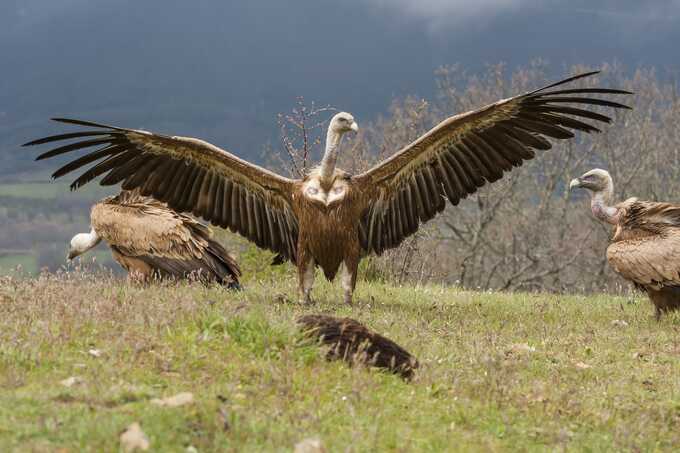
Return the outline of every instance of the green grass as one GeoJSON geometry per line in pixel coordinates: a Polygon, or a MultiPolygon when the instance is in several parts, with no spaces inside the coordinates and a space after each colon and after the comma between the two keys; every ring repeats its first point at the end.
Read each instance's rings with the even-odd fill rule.
{"type": "Polygon", "coordinates": [[[355,307],[342,306],[340,287],[321,282],[315,289],[316,305],[303,307],[293,302],[296,286],[291,278],[249,283],[241,294],[188,285],[139,288],[120,281],[69,274],[24,280],[0,279],[0,451],[119,451],[119,435],[131,422],[138,422],[151,441],[152,451],[185,451],[190,445],[199,451],[288,451],[303,438],[319,437],[328,451],[572,451],[671,450],[680,443],[679,316],[668,316],[656,323],[645,299],[467,292],[434,286],[411,288],[359,282],[355,307]],[[320,312],[351,316],[400,343],[420,360],[421,366],[411,383],[375,370],[326,362],[320,349],[299,343],[294,320],[300,315],[320,312]],[[189,391],[195,395],[195,404],[174,408],[154,406],[150,400],[189,391]],[[72,375],[83,381],[69,388],[59,383],[72,375]],[[103,351],[99,358],[87,353],[91,348],[103,351]]]}
{"type": "MultiPolygon", "coordinates": [[[[36,275],[40,272],[38,256],[35,252],[30,251],[25,253],[17,254],[0,255],[0,277],[8,275],[25,275],[32,276],[36,275]]],[[[113,259],[109,248],[99,248],[89,252],[81,258],[83,263],[92,267],[102,265],[108,268],[123,273],[120,267],[113,259]]],[[[67,264],[65,257],[68,248],[64,245],[64,265],[67,264]]]]}
{"type": "Polygon", "coordinates": [[[15,273],[18,267],[20,267],[21,271],[32,274],[38,271],[37,257],[31,253],[24,253],[20,254],[0,255],[0,276],[7,274],[15,273]]]}
{"type": "Polygon", "coordinates": [[[90,199],[96,199],[116,192],[116,190],[99,186],[93,186],[85,190],[76,191],[71,194],[68,181],[59,181],[51,182],[48,180],[44,182],[6,183],[0,183],[0,197],[5,196],[30,199],[50,200],[60,198],[67,195],[89,200],[90,199]]]}

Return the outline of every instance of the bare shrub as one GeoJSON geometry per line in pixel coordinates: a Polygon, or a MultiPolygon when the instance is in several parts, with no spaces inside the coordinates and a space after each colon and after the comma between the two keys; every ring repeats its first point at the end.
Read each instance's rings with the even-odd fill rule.
{"type": "MultiPolygon", "coordinates": [[[[624,88],[636,93],[624,100],[633,111],[605,111],[614,118],[611,125],[601,124],[602,134],[578,134],[576,139],[555,143],[553,148],[505,176],[503,180],[483,188],[454,207],[450,206],[413,239],[394,251],[372,263],[399,281],[434,281],[459,284],[465,288],[515,290],[543,290],[564,292],[621,291],[629,287],[608,268],[605,255],[609,229],[592,219],[584,194],[568,194],[569,180],[596,166],[608,169],[614,178],[618,200],[633,196],[655,200],[680,200],[679,176],[680,108],[675,84],[663,81],[653,69],[639,69],[631,73],[614,64],[603,64],[603,73],[580,82],[584,86],[602,86],[624,88]],[[399,270],[403,263],[408,263],[405,270],[399,270]],[[424,276],[418,269],[429,269],[424,276]]],[[[455,65],[437,70],[437,99],[431,103],[411,98],[393,102],[389,114],[364,128],[356,151],[362,156],[387,157],[446,117],[533,89],[554,80],[545,63],[538,61],[510,73],[503,65],[490,66],[483,74],[467,74],[455,65]]],[[[579,66],[559,71],[564,74],[572,74],[592,69],[579,66]]]]}
{"type": "Polygon", "coordinates": [[[317,107],[314,102],[307,104],[303,98],[299,96],[295,106],[290,113],[280,113],[277,118],[281,148],[275,148],[270,144],[264,147],[264,157],[268,164],[291,177],[298,178],[304,177],[311,167],[312,163],[319,160],[324,137],[330,116],[336,109],[329,106],[317,107]]]}

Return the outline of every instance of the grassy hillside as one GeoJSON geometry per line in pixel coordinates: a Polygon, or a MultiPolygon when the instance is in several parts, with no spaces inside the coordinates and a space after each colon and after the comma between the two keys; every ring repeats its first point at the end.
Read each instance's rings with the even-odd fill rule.
{"type": "MultiPolygon", "coordinates": [[[[55,271],[66,264],[65,259],[71,237],[77,233],[89,230],[89,213],[92,204],[105,196],[116,192],[118,188],[106,188],[94,185],[85,190],[70,192],[68,182],[64,181],[51,182],[48,175],[35,175],[31,181],[17,182],[23,177],[19,174],[16,178],[10,179],[0,177],[0,277],[20,264],[25,272],[36,275],[43,267],[55,271]]],[[[118,269],[104,245],[91,254],[98,257],[98,263],[114,269],[118,269]]]]}
{"type": "Polygon", "coordinates": [[[355,307],[342,306],[339,288],[322,282],[315,291],[316,305],[302,306],[290,301],[294,296],[294,280],[247,282],[246,292],[234,293],[192,285],[135,287],[104,277],[93,280],[77,273],[23,280],[5,277],[0,283],[0,451],[118,451],[121,431],[138,421],[156,451],[276,451],[289,450],[302,439],[317,436],[329,451],[554,450],[669,450],[680,442],[680,371],[678,338],[679,316],[653,321],[649,304],[643,299],[465,292],[441,287],[400,288],[360,282],[355,307]],[[300,315],[320,312],[351,316],[394,339],[417,356],[422,365],[412,383],[378,371],[326,362],[318,347],[300,345],[294,320],[300,315]],[[161,407],[151,400],[191,391],[195,403],[177,407],[161,407]]]}

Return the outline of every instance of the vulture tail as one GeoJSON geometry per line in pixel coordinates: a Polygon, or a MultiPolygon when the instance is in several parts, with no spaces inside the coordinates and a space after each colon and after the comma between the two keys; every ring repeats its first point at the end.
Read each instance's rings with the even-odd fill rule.
{"type": "Polygon", "coordinates": [[[213,238],[209,229],[203,224],[197,222],[185,223],[185,226],[189,228],[193,236],[207,242],[207,246],[203,249],[203,255],[200,260],[193,260],[201,262],[200,269],[204,272],[211,274],[211,279],[231,289],[241,289],[239,278],[241,275],[241,270],[236,261],[222,245],[213,238]]]}
{"type": "Polygon", "coordinates": [[[242,288],[239,282],[239,278],[242,274],[236,261],[227,251],[223,246],[213,239],[209,239],[209,244],[206,250],[206,256],[203,261],[209,260],[216,280],[230,289],[241,290],[242,288]]]}
{"type": "Polygon", "coordinates": [[[235,263],[229,255],[221,255],[208,249],[203,257],[185,260],[162,257],[151,255],[144,255],[135,257],[152,267],[157,277],[163,278],[172,278],[178,280],[189,278],[195,279],[205,283],[217,282],[231,289],[241,289],[236,272],[237,268],[231,268],[235,263]]]}

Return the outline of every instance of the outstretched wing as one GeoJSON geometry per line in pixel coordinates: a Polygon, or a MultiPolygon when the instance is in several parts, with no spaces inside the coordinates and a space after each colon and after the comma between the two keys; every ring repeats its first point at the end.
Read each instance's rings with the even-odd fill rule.
{"type": "Polygon", "coordinates": [[[604,115],[568,104],[595,105],[616,108],[630,108],[615,102],[589,96],[593,94],[632,94],[627,91],[601,88],[549,89],[598,73],[592,72],[572,77],[531,92],[500,101],[477,110],[450,117],[388,159],[355,178],[356,183],[371,195],[371,201],[360,226],[360,234],[363,248],[368,252],[380,253],[399,244],[418,229],[420,223],[428,221],[444,209],[446,197],[454,206],[485,184],[499,180],[504,173],[534,157],[534,149],[547,150],[553,145],[545,138],[569,139],[575,136],[571,130],[599,132],[597,128],[584,120],[592,120],[608,123],[612,120],[604,115]]]}
{"type": "Polygon", "coordinates": [[[101,186],[121,183],[124,190],[139,188],[143,195],[150,195],[166,203],[173,209],[180,212],[190,212],[214,224],[241,234],[261,247],[269,249],[294,262],[298,230],[298,225],[291,208],[290,193],[293,181],[243,160],[209,143],[193,138],[170,136],[70,119],[59,118],[54,121],[89,127],[95,129],[52,136],[29,142],[25,146],[72,140],[76,141],[41,154],[36,161],[87,148],[97,148],[61,167],[52,176],[57,178],[94,163],[71,184],[72,191],[102,175],[101,186]]]}

